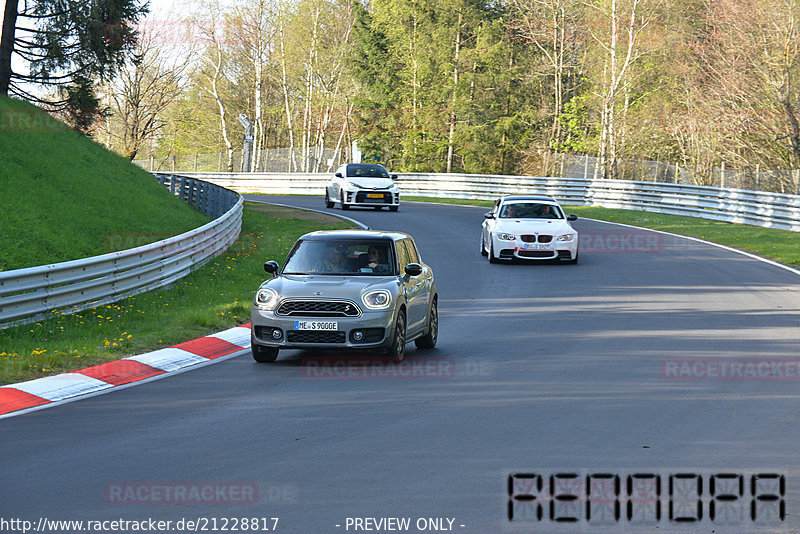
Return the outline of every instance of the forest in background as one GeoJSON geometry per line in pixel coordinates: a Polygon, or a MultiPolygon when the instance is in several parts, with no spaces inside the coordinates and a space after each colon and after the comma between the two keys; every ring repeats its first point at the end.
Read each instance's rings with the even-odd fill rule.
{"type": "Polygon", "coordinates": [[[234,154],[242,148],[244,129],[236,117],[243,112],[254,122],[253,152],[257,160],[265,149],[290,148],[294,171],[328,171],[322,149],[334,150],[339,160],[355,139],[364,154],[397,172],[449,172],[552,175],[558,153],[596,156],[600,178],[626,178],[620,162],[633,159],[667,161],[689,170],[700,184],[723,163],[730,169],[800,169],[798,0],[368,0],[243,0],[226,9],[215,0],[205,0],[196,12],[178,21],[145,20],[134,57],[98,95],[107,112],[91,135],[130,159],[222,152],[227,168],[235,171],[234,154]]]}

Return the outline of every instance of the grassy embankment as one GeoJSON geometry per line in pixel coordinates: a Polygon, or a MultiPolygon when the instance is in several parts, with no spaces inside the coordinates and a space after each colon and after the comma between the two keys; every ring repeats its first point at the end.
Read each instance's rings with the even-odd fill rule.
{"type": "MultiPolygon", "coordinates": [[[[204,224],[208,220],[175,197],[149,175],[95,143],[70,131],[29,105],[0,98],[0,271],[96,255],[174,235],[204,224]]],[[[85,367],[168,346],[247,322],[252,294],[266,275],[262,268],[265,258],[283,259],[288,248],[300,234],[324,227],[349,227],[335,219],[248,204],[243,217],[242,238],[227,252],[171,287],[72,315],[56,314],[44,321],[0,329],[0,385],[85,367]]]]}

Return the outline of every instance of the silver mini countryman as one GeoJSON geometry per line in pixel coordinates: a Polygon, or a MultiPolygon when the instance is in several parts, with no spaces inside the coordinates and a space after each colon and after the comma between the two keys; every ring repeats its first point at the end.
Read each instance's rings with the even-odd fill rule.
{"type": "Polygon", "coordinates": [[[438,333],[437,293],[431,268],[423,263],[413,239],[405,233],[362,230],[315,231],[303,236],[292,246],[282,270],[275,261],[265,262],[265,270],[274,277],[262,283],[255,295],[251,316],[252,329],[251,348],[256,362],[274,362],[281,348],[308,349],[370,349],[383,351],[396,362],[403,361],[406,343],[413,340],[418,348],[432,348],[436,345],[438,333]]]}

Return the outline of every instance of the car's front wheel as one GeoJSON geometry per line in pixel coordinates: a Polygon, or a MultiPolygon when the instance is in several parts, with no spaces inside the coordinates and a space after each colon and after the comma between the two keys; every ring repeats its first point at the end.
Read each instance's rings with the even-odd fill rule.
{"type": "Polygon", "coordinates": [[[394,205],[389,207],[389,211],[395,212],[398,211],[398,205],[394,205]]]}
{"type": "Polygon", "coordinates": [[[433,300],[429,314],[429,327],[428,332],[426,335],[416,339],[415,344],[417,348],[430,349],[435,348],[438,338],[438,309],[437,300],[433,300]]]}
{"type": "Polygon", "coordinates": [[[488,252],[488,259],[489,263],[496,264],[494,263],[499,263],[499,260],[495,257],[493,249],[493,242],[491,238],[490,239],[490,240],[488,252]]]}
{"type": "Polygon", "coordinates": [[[341,206],[342,211],[343,210],[347,210],[350,208],[349,207],[345,202],[345,194],[343,191],[340,198],[341,206]]]}
{"type": "Polygon", "coordinates": [[[394,331],[394,334],[391,346],[387,350],[387,354],[395,363],[399,363],[403,361],[405,355],[406,335],[406,322],[404,312],[399,312],[394,331]]]}
{"type": "Polygon", "coordinates": [[[325,198],[325,207],[328,208],[332,208],[334,204],[334,202],[330,199],[329,194],[327,189],[326,187],[325,198]]]}
{"type": "Polygon", "coordinates": [[[268,363],[275,362],[278,356],[279,349],[274,347],[268,347],[252,343],[251,344],[251,350],[254,360],[259,363],[268,363]]]}
{"type": "Polygon", "coordinates": [[[577,264],[578,262],[579,255],[577,250],[574,258],[570,260],[569,260],[565,263],[572,264],[577,264]]]}
{"type": "Polygon", "coordinates": [[[485,242],[483,238],[483,234],[481,234],[481,238],[480,249],[481,255],[485,257],[486,256],[488,255],[487,250],[486,252],[485,242]]]}

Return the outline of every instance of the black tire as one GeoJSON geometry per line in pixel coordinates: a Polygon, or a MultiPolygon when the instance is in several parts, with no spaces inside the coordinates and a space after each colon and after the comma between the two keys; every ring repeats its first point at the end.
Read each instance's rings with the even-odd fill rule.
{"type": "Polygon", "coordinates": [[[340,201],[341,203],[341,209],[344,210],[348,210],[349,208],[349,207],[345,202],[344,197],[345,199],[344,192],[342,192],[340,201]]]}
{"type": "Polygon", "coordinates": [[[325,198],[325,207],[327,208],[331,208],[334,206],[334,202],[330,200],[328,192],[326,187],[325,198]]]}
{"type": "Polygon", "coordinates": [[[438,304],[435,298],[432,304],[429,315],[429,329],[427,334],[415,340],[415,344],[417,348],[426,349],[431,349],[435,348],[438,338],[438,304]]]}
{"type": "Polygon", "coordinates": [[[490,240],[488,252],[488,259],[489,263],[494,264],[499,263],[499,260],[494,256],[493,245],[492,241],[490,240]]]}
{"type": "Polygon", "coordinates": [[[275,362],[278,356],[279,349],[274,347],[267,347],[251,343],[251,350],[254,360],[259,363],[268,363],[275,362]]]}
{"type": "Polygon", "coordinates": [[[389,207],[389,211],[395,212],[398,211],[398,207],[400,206],[394,205],[389,207]]]}
{"type": "Polygon", "coordinates": [[[485,243],[483,239],[483,235],[481,233],[481,255],[485,257],[488,255],[488,254],[485,247],[485,243]]]}
{"type": "Polygon", "coordinates": [[[387,350],[387,354],[395,363],[399,363],[403,361],[405,355],[406,335],[406,322],[404,313],[400,311],[395,326],[391,345],[387,350]]]}
{"type": "Polygon", "coordinates": [[[579,255],[578,251],[576,251],[576,254],[574,259],[566,261],[566,263],[571,264],[576,264],[578,263],[579,255]]]}
{"type": "Polygon", "coordinates": [[[374,208],[376,211],[380,211],[382,208],[382,206],[374,206],[374,208]]]}

